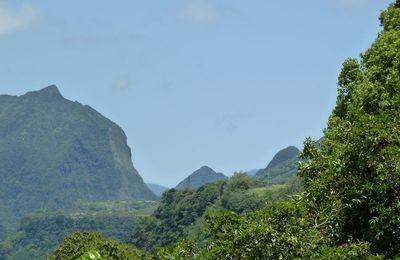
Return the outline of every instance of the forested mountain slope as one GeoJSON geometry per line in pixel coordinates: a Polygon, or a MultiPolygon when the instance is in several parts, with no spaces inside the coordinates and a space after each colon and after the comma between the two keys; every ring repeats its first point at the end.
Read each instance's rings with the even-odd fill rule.
{"type": "Polygon", "coordinates": [[[215,172],[213,169],[207,166],[204,166],[194,172],[178,184],[175,188],[179,190],[186,188],[192,188],[196,189],[208,183],[214,182],[222,180],[226,180],[227,178],[224,174],[215,172]]]}
{"type": "Polygon", "coordinates": [[[251,177],[244,173],[236,173],[227,180],[209,183],[196,190],[188,188],[181,190],[171,189],[165,192],[162,197],[159,206],[151,216],[145,218],[142,223],[137,226],[131,236],[130,243],[134,244],[136,247],[152,251],[157,247],[164,246],[171,244],[186,236],[201,242],[204,238],[201,231],[204,224],[204,214],[207,210],[211,211],[226,210],[238,213],[243,213],[258,209],[286,198],[290,194],[298,193],[302,188],[301,183],[297,182],[295,179],[284,184],[266,187],[264,183],[251,177]]]}
{"type": "Polygon", "coordinates": [[[76,200],[95,201],[100,201],[137,198],[142,199],[155,199],[156,197],[147,187],[133,165],[131,159],[131,151],[127,144],[127,139],[122,129],[114,123],[90,107],[63,98],[56,86],[50,86],[39,91],[29,92],[21,96],[0,95],[0,224],[7,230],[12,229],[10,223],[15,227],[18,220],[21,216],[38,209],[46,209],[50,210],[70,207],[76,200]]]}
{"type": "Polygon", "coordinates": [[[293,146],[290,146],[282,150],[277,153],[270,162],[265,169],[258,171],[255,176],[260,179],[264,180],[267,184],[274,184],[287,181],[296,176],[299,160],[299,156],[300,152],[299,149],[293,146]]]}

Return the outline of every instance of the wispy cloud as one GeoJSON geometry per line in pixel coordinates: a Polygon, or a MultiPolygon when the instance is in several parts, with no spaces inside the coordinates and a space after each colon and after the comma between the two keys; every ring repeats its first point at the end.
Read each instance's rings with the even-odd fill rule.
{"type": "Polygon", "coordinates": [[[131,81],[129,77],[127,76],[123,76],[118,78],[114,81],[113,88],[114,90],[120,92],[120,91],[124,91],[130,88],[131,84],[131,81]]]}
{"type": "Polygon", "coordinates": [[[0,0],[0,35],[2,35],[16,31],[26,29],[28,28],[38,21],[43,17],[43,13],[39,7],[29,4],[24,4],[17,8],[13,7],[5,2],[0,0]]]}
{"type": "Polygon", "coordinates": [[[191,3],[183,8],[178,14],[181,18],[187,21],[204,24],[212,24],[218,21],[221,16],[221,14],[218,9],[214,6],[208,4],[202,3],[191,3]]]}

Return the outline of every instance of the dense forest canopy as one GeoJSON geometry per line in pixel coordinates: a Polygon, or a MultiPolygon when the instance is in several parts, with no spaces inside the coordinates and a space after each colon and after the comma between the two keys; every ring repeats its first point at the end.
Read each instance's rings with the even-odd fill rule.
{"type": "Polygon", "coordinates": [[[400,252],[400,221],[397,217],[400,212],[400,79],[400,1],[397,1],[380,15],[381,25],[383,29],[369,50],[362,54],[360,59],[346,59],[338,80],[339,90],[336,107],[329,119],[328,126],[324,132],[324,139],[320,149],[316,148],[314,142],[307,140],[302,156],[309,160],[301,166],[299,174],[304,180],[308,197],[307,204],[312,215],[319,224],[319,229],[339,244],[351,241],[365,241],[370,243],[373,252],[392,255],[400,252]]]}

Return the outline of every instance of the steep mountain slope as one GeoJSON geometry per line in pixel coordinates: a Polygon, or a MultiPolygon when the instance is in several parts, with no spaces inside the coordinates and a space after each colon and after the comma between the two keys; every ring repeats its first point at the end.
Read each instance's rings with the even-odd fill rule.
{"type": "Polygon", "coordinates": [[[63,98],[56,86],[50,86],[39,91],[30,92],[21,96],[0,95],[0,224],[9,228],[9,223],[16,223],[21,216],[37,209],[46,209],[69,208],[76,200],[99,201],[125,199],[155,199],[156,197],[147,187],[133,165],[131,159],[131,151],[127,144],[126,136],[121,128],[90,107],[63,98]]]}
{"type": "Polygon", "coordinates": [[[168,190],[169,188],[166,187],[158,184],[146,183],[146,184],[152,192],[158,196],[161,196],[162,195],[164,191],[168,190]]]}
{"type": "Polygon", "coordinates": [[[179,190],[181,190],[185,188],[194,188],[196,189],[208,183],[214,182],[222,180],[226,180],[227,178],[224,174],[220,173],[216,173],[214,170],[209,167],[205,166],[203,166],[179,183],[175,188],[179,190]]]}
{"type": "Polygon", "coordinates": [[[266,168],[261,170],[256,173],[255,177],[262,179],[270,184],[279,183],[288,180],[296,175],[299,159],[298,157],[300,152],[299,149],[293,146],[290,146],[278,152],[273,158],[266,168]]]}

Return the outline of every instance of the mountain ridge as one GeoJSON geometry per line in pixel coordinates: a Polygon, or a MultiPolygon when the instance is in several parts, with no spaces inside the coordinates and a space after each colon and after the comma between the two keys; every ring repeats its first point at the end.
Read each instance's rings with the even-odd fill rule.
{"type": "Polygon", "coordinates": [[[124,132],[119,126],[90,107],[65,99],[55,84],[37,91],[32,91],[20,96],[0,95],[0,165],[0,188],[0,224],[9,226],[25,214],[38,209],[45,209],[52,210],[60,208],[67,208],[78,200],[86,200],[91,201],[125,199],[156,199],[155,195],[150,191],[133,165],[131,158],[131,150],[127,144],[127,138],[124,132]]]}

